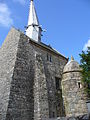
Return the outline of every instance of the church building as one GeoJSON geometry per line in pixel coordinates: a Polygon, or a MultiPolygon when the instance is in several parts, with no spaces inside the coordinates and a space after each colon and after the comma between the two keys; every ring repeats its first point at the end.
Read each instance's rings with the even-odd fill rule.
{"type": "Polygon", "coordinates": [[[32,0],[30,2],[30,9],[29,13],[28,24],[26,27],[26,33],[25,35],[22,31],[15,29],[17,28],[11,28],[1,48],[0,49],[0,120],[53,120],[57,120],[57,118],[62,117],[68,116],[69,117],[73,115],[76,116],[86,114],[88,113],[87,109],[86,100],[87,98],[83,90],[83,87],[81,81],[81,70],[78,63],[77,63],[72,56],[71,61],[68,62],[68,58],[58,52],[49,45],[42,43],[41,37],[42,29],[39,23],[39,22],[34,5],[34,1],[32,0]]]}

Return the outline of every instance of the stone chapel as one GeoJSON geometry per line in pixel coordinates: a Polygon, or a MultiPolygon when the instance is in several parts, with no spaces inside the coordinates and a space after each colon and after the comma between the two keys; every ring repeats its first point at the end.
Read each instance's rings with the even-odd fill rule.
{"type": "Polygon", "coordinates": [[[22,31],[15,29],[17,28],[11,28],[1,48],[0,49],[0,120],[51,120],[56,119],[60,117],[69,117],[73,115],[76,116],[86,114],[88,113],[86,102],[87,102],[87,98],[85,94],[84,95],[83,87],[81,83],[81,68],[80,68],[78,63],[75,61],[73,57],[72,57],[70,61],[68,63],[68,58],[58,52],[49,45],[47,45],[41,41],[41,35],[42,29],[39,23],[39,22],[34,5],[34,1],[32,0],[30,2],[30,9],[29,13],[28,24],[26,28],[26,33],[25,35],[22,31]]]}

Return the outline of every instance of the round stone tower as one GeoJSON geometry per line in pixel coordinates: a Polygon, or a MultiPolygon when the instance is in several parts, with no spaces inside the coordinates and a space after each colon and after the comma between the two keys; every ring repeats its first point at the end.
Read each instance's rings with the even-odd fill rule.
{"type": "Polygon", "coordinates": [[[83,115],[88,113],[86,102],[86,97],[83,86],[81,82],[81,68],[80,68],[78,63],[75,61],[73,57],[71,57],[71,61],[68,62],[64,68],[62,80],[62,92],[65,108],[66,116],[76,116],[83,115]]]}

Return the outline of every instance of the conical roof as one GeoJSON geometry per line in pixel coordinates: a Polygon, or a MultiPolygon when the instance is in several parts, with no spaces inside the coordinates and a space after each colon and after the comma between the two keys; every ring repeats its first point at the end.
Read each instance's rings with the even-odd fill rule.
{"type": "Polygon", "coordinates": [[[39,21],[37,15],[36,10],[34,6],[33,0],[31,0],[30,6],[29,17],[28,21],[28,25],[33,25],[31,24],[39,25],[39,21]]]}
{"type": "Polygon", "coordinates": [[[71,59],[67,64],[66,64],[64,68],[63,73],[70,72],[76,72],[74,71],[79,72],[81,71],[81,69],[79,63],[77,61],[76,62],[72,56],[71,59]]]}

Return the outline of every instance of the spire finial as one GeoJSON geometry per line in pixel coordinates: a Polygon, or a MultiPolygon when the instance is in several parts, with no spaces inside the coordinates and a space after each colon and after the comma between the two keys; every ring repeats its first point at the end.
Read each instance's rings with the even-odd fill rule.
{"type": "Polygon", "coordinates": [[[71,61],[75,60],[74,59],[73,55],[72,57],[71,55],[71,61]]]}

